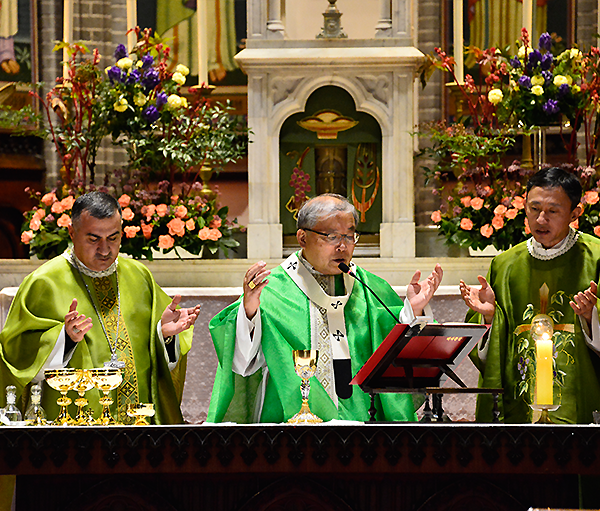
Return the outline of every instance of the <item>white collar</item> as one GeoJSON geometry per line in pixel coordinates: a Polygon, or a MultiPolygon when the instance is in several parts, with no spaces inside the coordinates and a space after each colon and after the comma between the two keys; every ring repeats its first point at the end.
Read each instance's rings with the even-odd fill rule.
{"type": "Polygon", "coordinates": [[[117,270],[118,262],[118,257],[106,270],[100,271],[95,271],[90,269],[86,266],[79,260],[75,254],[73,249],[69,248],[62,254],[65,259],[73,266],[77,269],[83,274],[91,278],[97,278],[106,277],[111,275],[117,270]]]}
{"type": "Polygon", "coordinates": [[[580,233],[571,227],[570,226],[568,235],[564,239],[554,246],[548,249],[544,248],[542,244],[538,242],[532,237],[527,241],[527,248],[530,255],[535,258],[541,260],[551,260],[564,254],[570,250],[575,244],[578,239],[580,233]]]}

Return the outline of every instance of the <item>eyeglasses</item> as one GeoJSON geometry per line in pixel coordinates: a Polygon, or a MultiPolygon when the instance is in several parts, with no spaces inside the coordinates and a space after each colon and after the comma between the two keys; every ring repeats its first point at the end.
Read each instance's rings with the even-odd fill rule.
{"type": "Polygon", "coordinates": [[[335,245],[339,244],[343,240],[346,244],[351,245],[355,245],[358,241],[360,237],[360,233],[356,232],[352,234],[344,235],[346,234],[329,233],[325,233],[313,230],[314,229],[305,228],[302,230],[308,231],[324,236],[329,244],[335,245]]]}

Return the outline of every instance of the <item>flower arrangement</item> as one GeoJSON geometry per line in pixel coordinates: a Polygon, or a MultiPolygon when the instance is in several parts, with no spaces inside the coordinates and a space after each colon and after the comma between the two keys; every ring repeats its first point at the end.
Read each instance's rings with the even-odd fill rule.
{"type": "MultiPolygon", "coordinates": [[[[41,103],[47,126],[40,133],[53,141],[62,163],[61,182],[49,193],[29,192],[40,203],[26,214],[22,230],[22,241],[29,245],[31,253],[41,258],[51,257],[65,249],[69,241],[67,228],[70,223],[69,211],[77,195],[100,188],[122,199],[124,227],[122,252],[138,257],[153,258],[153,250],[172,251],[179,247],[193,254],[214,253],[220,248],[226,253],[240,244],[231,236],[240,227],[227,219],[228,208],[219,206],[215,193],[207,193],[199,180],[203,169],[219,170],[224,164],[238,160],[246,153],[248,130],[243,119],[231,114],[232,107],[212,102],[203,95],[204,87],[190,88],[185,94],[182,89],[189,71],[185,66],[176,65],[169,60],[169,48],[149,31],[136,29],[138,43],[129,55],[124,45],[118,45],[114,54],[114,63],[103,70],[99,69],[100,57],[96,49],[87,59],[88,50],[84,45],[60,43],[55,49],[68,48],[69,56],[66,76],[57,79],[57,85],[43,98],[35,93],[41,103]],[[128,156],[127,168],[112,171],[101,186],[95,185],[95,162],[100,143],[109,136],[113,144],[124,148],[128,156]]],[[[33,115],[24,109],[21,116],[33,115]]]]}
{"type": "MultiPolygon", "coordinates": [[[[479,83],[470,75],[466,75],[464,83],[455,83],[467,113],[452,125],[442,122],[422,126],[418,134],[432,141],[419,155],[434,163],[423,166],[427,183],[436,182],[433,192],[441,198],[441,207],[430,216],[448,243],[482,249],[489,245],[504,250],[524,240],[530,234],[525,222],[524,204],[527,179],[538,169],[524,159],[514,154],[517,138],[522,137],[524,146],[538,126],[559,125],[567,155],[567,167],[580,176],[587,197],[598,191],[595,163],[600,132],[596,117],[599,105],[600,75],[600,50],[593,48],[585,54],[576,48],[567,49],[554,56],[551,36],[546,33],[540,37],[537,49],[531,49],[527,32],[523,29],[522,42],[512,56],[493,48],[482,50],[472,47],[467,49],[478,66],[479,83]],[[577,159],[577,132],[583,125],[585,133],[586,163],[579,168],[577,159]]],[[[438,48],[421,69],[422,82],[426,83],[433,70],[440,69],[454,75],[454,59],[438,48]]],[[[579,230],[600,234],[600,228],[596,229],[599,212],[587,207],[579,223],[579,230]]]]}
{"type": "MultiPolygon", "coordinates": [[[[121,253],[128,254],[135,258],[143,258],[153,260],[155,251],[168,252],[172,250],[179,256],[178,247],[192,254],[201,255],[207,251],[213,254],[221,248],[227,257],[228,250],[236,248],[239,244],[232,236],[237,226],[227,219],[228,207],[219,208],[215,199],[207,200],[199,195],[190,196],[169,195],[169,182],[164,182],[159,185],[159,189],[153,192],[137,190],[130,194],[123,194],[117,199],[122,208],[123,226],[123,235],[121,245],[121,253]]],[[[30,253],[41,259],[51,258],[63,252],[70,243],[68,228],[71,224],[71,210],[76,196],[69,194],[59,199],[57,190],[42,194],[30,190],[31,196],[38,200],[38,205],[26,214],[26,219],[21,235],[21,241],[30,246],[30,253]]]]}

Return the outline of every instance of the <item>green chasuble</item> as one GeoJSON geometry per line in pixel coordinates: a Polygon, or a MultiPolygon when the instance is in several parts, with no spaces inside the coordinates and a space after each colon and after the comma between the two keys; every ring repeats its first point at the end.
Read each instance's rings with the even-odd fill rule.
{"type": "MultiPolygon", "coordinates": [[[[81,274],[61,255],[46,263],[24,279],[11,306],[4,328],[0,334],[0,388],[13,383],[25,402],[29,399],[28,385],[44,366],[56,343],[73,299],[77,299],[77,311],[92,319],[93,327],[77,345],[67,367],[86,368],[102,367],[111,358],[111,349],[82,279],[86,282],[113,345],[117,328],[118,306],[116,288],[117,272],[120,297],[119,337],[115,347],[118,359],[125,362],[124,379],[118,390],[110,392],[114,401],[110,412],[118,422],[127,423],[126,406],[129,402],[153,403],[156,411],[154,419],[157,424],[183,423],[180,407],[185,374],[186,354],[191,347],[192,329],[180,334],[181,357],[176,367],[170,372],[157,331],[157,326],[163,312],[171,300],[156,283],[148,269],[139,262],[119,257],[117,271],[106,277],[94,278],[81,274]]],[[[42,403],[50,421],[58,415],[57,397],[61,396],[44,382],[42,403]]],[[[100,414],[101,406],[98,401],[102,394],[96,388],[85,394],[95,418],[100,414]]],[[[77,409],[71,404],[70,413],[74,417],[77,409]]],[[[74,400],[78,395],[71,390],[68,395],[74,400]]]]}
{"type": "MultiPolygon", "coordinates": [[[[532,420],[531,404],[533,400],[535,385],[535,345],[529,334],[531,321],[535,315],[544,312],[554,320],[554,405],[560,405],[556,411],[550,412],[550,417],[554,423],[593,423],[592,412],[600,409],[600,357],[586,344],[580,321],[568,303],[575,294],[588,288],[591,280],[598,282],[600,267],[600,240],[586,234],[579,234],[579,238],[567,252],[551,260],[540,260],[530,255],[525,241],[493,259],[487,278],[496,295],[496,310],[487,347],[487,357],[476,350],[470,355],[481,372],[480,387],[504,388],[504,393],[500,400],[500,419],[507,423],[526,423],[532,420]]],[[[478,399],[476,415],[478,421],[487,422],[492,421],[492,398],[482,394],[478,399]]],[[[479,314],[470,314],[471,320],[480,321],[479,314]]]]}
{"type": "MultiPolygon", "coordinates": [[[[299,411],[301,405],[300,380],[294,370],[292,350],[311,350],[311,324],[308,299],[280,264],[269,276],[269,284],[262,290],[260,309],[262,328],[262,348],[268,369],[268,376],[260,421],[266,423],[280,423],[286,421],[299,411]]],[[[210,328],[219,362],[207,419],[210,422],[232,421],[242,423],[251,422],[255,406],[256,391],[262,380],[262,370],[246,378],[232,372],[232,364],[236,334],[236,320],[241,298],[212,318],[210,328]]],[[[355,281],[344,312],[350,354],[352,375],[356,374],[394,326],[394,320],[360,282],[355,281]]],[[[352,395],[346,399],[338,398],[338,408],[317,378],[312,376],[309,400],[310,410],[325,421],[335,419],[369,421],[370,396],[354,385],[352,395]]],[[[377,420],[411,421],[416,419],[412,396],[408,394],[378,394],[376,398],[377,420]]],[[[357,267],[356,273],[398,316],[403,304],[396,292],[382,279],[357,267]]]]}

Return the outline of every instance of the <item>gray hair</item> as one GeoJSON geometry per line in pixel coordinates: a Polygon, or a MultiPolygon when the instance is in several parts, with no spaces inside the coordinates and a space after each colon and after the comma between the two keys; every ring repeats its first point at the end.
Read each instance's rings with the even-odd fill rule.
{"type": "Polygon", "coordinates": [[[74,224],[78,222],[83,212],[86,211],[94,218],[101,219],[110,218],[116,214],[122,215],[120,205],[116,199],[107,193],[97,191],[93,191],[78,197],[72,208],[72,223],[74,224]]]}
{"type": "Polygon", "coordinates": [[[354,219],[355,227],[359,224],[359,216],[357,211],[353,204],[345,197],[341,195],[332,193],[324,193],[307,201],[301,208],[298,214],[297,225],[297,229],[312,229],[319,221],[330,217],[337,213],[351,213],[354,219]],[[322,200],[325,196],[337,200],[322,200]]]}

